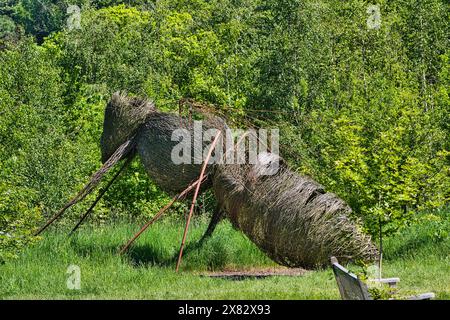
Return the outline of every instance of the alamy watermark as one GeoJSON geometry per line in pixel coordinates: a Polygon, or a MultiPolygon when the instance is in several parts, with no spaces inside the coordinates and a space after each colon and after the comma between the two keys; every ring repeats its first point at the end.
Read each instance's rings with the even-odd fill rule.
{"type": "MultiPolygon", "coordinates": [[[[249,164],[256,165],[261,175],[272,175],[278,172],[279,164],[279,129],[261,129],[257,130],[251,129],[245,131],[241,129],[232,129],[228,128],[223,130],[223,134],[218,137],[218,141],[214,147],[213,154],[209,159],[208,164],[249,164]]],[[[173,148],[171,152],[171,159],[174,164],[202,164],[206,157],[211,147],[212,141],[218,133],[218,129],[210,129],[204,130],[202,121],[194,121],[193,127],[193,131],[181,128],[172,131],[171,141],[179,142],[173,148]]]]}
{"type": "Polygon", "coordinates": [[[370,29],[379,29],[381,26],[381,14],[379,5],[369,5],[366,12],[370,15],[367,19],[367,28],[370,29]]]}
{"type": "Polygon", "coordinates": [[[77,5],[69,5],[66,12],[69,16],[67,19],[67,26],[68,30],[82,29],[81,28],[81,10],[79,6],[77,5]]]}
{"type": "Polygon", "coordinates": [[[67,268],[66,272],[69,276],[66,281],[66,287],[70,290],[81,290],[81,270],[79,266],[75,265],[71,265],[67,268]]]}

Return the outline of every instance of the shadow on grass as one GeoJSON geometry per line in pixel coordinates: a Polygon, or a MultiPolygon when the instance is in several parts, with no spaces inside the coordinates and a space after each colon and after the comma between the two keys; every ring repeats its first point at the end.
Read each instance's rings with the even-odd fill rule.
{"type": "Polygon", "coordinates": [[[448,232],[450,225],[450,217],[448,209],[446,209],[429,214],[422,213],[418,217],[420,223],[417,222],[409,226],[402,229],[397,233],[386,239],[385,246],[385,257],[390,259],[407,258],[413,258],[419,256],[428,256],[432,255],[443,258],[446,257],[450,248],[450,238],[448,232]]]}
{"type": "MultiPolygon", "coordinates": [[[[136,245],[130,249],[126,254],[130,259],[133,265],[140,266],[152,266],[171,267],[175,267],[178,259],[179,251],[178,249],[173,255],[156,247],[151,245],[136,245]]],[[[200,242],[194,242],[186,245],[183,251],[183,259],[187,257],[191,253],[199,249],[204,245],[200,242]]]]}
{"type": "MultiPolygon", "coordinates": [[[[172,257],[167,255],[167,252],[162,252],[160,248],[157,248],[151,245],[135,245],[122,255],[130,261],[131,266],[139,267],[142,266],[156,266],[167,267],[175,265],[177,256],[173,255],[172,257]]],[[[119,252],[121,247],[120,245],[111,244],[107,245],[103,244],[92,244],[84,243],[72,247],[77,256],[85,258],[93,258],[96,256],[102,255],[117,256],[118,258],[121,256],[119,252]]]]}
{"type": "Polygon", "coordinates": [[[420,247],[424,247],[427,245],[423,241],[419,241],[415,239],[414,239],[405,243],[400,246],[398,246],[394,249],[389,250],[385,255],[386,259],[408,258],[415,255],[420,248],[420,247]]]}
{"type": "MultiPolygon", "coordinates": [[[[151,242],[146,243],[134,243],[122,256],[129,261],[131,266],[136,267],[156,266],[174,268],[178,259],[179,249],[178,243],[176,246],[151,242]]],[[[76,236],[68,238],[70,249],[78,256],[83,258],[92,259],[98,257],[109,257],[120,256],[119,251],[123,247],[123,243],[117,241],[107,242],[100,242],[94,243],[82,238],[76,236]]],[[[200,256],[204,256],[198,251],[207,247],[205,245],[208,241],[193,240],[185,245],[183,252],[183,265],[190,264],[189,255],[194,254],[200,256]]],[[[220,248],[214,248],[216,251],[221,252],[220,248]]]]}
{"type": "Polygon", "coordinates": [[[445,258],[450,248],[450,242],[448,237],[444,238],[438,238],[433,236],[433,234],[422,234],[418,233],[411,233],[406,236],[393,239],[389,239],[385,249],[385,257],[391,259],[399,259],[412,258],[423,255],[428,256],[432,255],[445,258]]]}

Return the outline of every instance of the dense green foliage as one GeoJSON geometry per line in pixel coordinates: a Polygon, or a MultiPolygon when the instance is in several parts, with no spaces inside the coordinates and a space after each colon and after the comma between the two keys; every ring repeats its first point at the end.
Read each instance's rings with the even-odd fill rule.
{"type": "MultiPolygon", "coordinates": [[[[111,93],[118,90],[149,97],[163,110],[177,110],[179,98],[190,98],[212,104],[234,124],[281,128],[281,153],[295,169],[311,176],[347,201],[370,233],[377,234],[380,221],[388,234],[405,225],[417,222],[416,210],[437,208],[447,205],[450,193],[449,164],[449,56],[448,33],[449,5],[444,0],[377,1],[381,14],[381,26],[372,30],[367,26],[369,1],[307,0],[222,0],[98,1],[8,0],[0,2],[0,260],[13,255],[29,241],[32,230],[62,205],[99,165],[99,140],[103,118],[103,109],[111,93]],[[80,28],[68,27],[75,13],[67,10],[69,4],[81,6],[80,28]]],[[[137,219],[151,215],[167,201],[167,196],[148,180],[140,164],[136,161],[95,210],[95,223],[126,217],[137,219]]],[[[82,213],[82,206],[71,211],[72,218],[82,213]]],[[[181,203],[176,209],[181,212],[185,207],[181,203]]]]}

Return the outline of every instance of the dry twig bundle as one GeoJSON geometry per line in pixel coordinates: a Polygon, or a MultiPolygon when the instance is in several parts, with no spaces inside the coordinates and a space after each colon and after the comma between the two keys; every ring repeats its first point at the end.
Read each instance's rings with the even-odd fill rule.
{"type": "Polygon", "coordinates": [[[234,226],[245,234],[263,251],[272,259],[282,265],[290,267],[315,268],[327,265],[331,256],[337,256],[340,260],[357,259],[368,261],[376,259],[377,251],[369,236],[365,235],[349,217],[351,210],[349,206],[334,194],[325,192],[322,186],[307,177],[299,175],[293,172],[280,159],[276,159],[281,162],[277,173],[273,175],[264,175],[265,167],[271,164],[241,165],[225,165],[217,166],[213,180],[213,186],[216,197],[234,226]]]}
{"type": "MultiPolygon", "coordinates": [[[[198,178],[200,173],[203,160],[203,152],[209,148],[210,141],[203,141],[202,136],[194,135],[194,127],[192,122],[174,114],[156,112],[150,115],[138,134],[137,152],[149,176],[155,182],[164,190],[168,192],[179,192],[185,189],[190,183],[198,178]],[[176,145],[180,142],[177,138],[172,136],[173,131],[183,129],[185,133],[184,139],[191,145],[190,152],[187,157],[185,162],[177,164],[173,161],[172,154],[176,145]],[[200,154],[200,161],[196,162],[194,158],[195,154],[200,154]]],[[[203,133],[211,129],[224,130],[226,126],[222,119],[215,117],[207,117],[202,122],[202,127],[203,133]]],[[[208,164],[207,174],[210,168],[208,164]]],[[[208,186],[207,182],[204,186],[208,186]]]]}
{"type": "Polygon", "coordinates": [[[133,136],[137,132],[139,127],[146,121],[148,115],[155,111],[155,107],[153,103],[149,101],[135,97],[131,98],[120,92],[117,92],[112,95],[110,102],[106,106],[101,140],[102,162],[104,163],[108,160],[118,147],[133,136]]]}

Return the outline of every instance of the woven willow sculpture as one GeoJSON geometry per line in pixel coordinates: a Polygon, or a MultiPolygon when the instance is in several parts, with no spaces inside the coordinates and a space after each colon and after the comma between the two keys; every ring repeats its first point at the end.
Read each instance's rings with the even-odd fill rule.
{"type": "Polygon", "coordinates": [[[234,227],[240,230],[274,261],[282,265],[293,267],[313,268],[328,265],[330,256],[339,256],[341,260],[353,259],[374,260],[377,256],[377,250],[366,235],[359,230],[356,224],[349,219],[351,208],[334,194],[325,192],[322,186],[307,177],[298,175],[290,170],[282,161],[278,172],[273,175],[261,175],[262,167],[268,165],[259,163],[254,165],[223,165],[216,168],[213,180],[213,187],[216,196],[234,227]]]}
{"type": "MultiPolygon", "coordinates": [[[[309,178],[292,172],[279,156],[269,153],[261,153],[256,164],[234,164],[216,163],[207,166],[207,178],[202,190],[212,187],[218,203],[218,208],[208,229],[207,234],[211,233],[218,220],[219,213],[224,213],[236,229],[241,231],[273,260],[282,265],[290,267],[316,268],[327,265],[330,257],[334,256],[342,260],[352,259],[373,260],[377,259],[377,251],[370,238],[359,229],[358,224],[350,219],[351,209],[345,202],[332,193],[327,193],[322,186],[309,178]],[[280,164],[275,174],[266,174],[274,163],[280,164]]],[[[127,165],[136,154],[140,158],[150,178],[164,190],[170,193],[187,192],[186,187],[199,178],[202,163],[194,161],[195,148],[200,148],[200,155],[209,142],[194,134],[193,122],[178,115],[158,111],[152,102],[136,98],[131,98],[117,92],[112,97],[105,110],[104,128],[101,141],[103,167],[93,176],[91,182],[48,223],[40,231],[61,215],[63,211],[86,196],[112,166],[122,159],[127,158],[127,165]],[[190,142],[194,147],[190,155],[191,159],[186,163],[175,164],[172,160],[172,152],[178,143],[173,134],[176,129],[184,129],[190,142]]],[[[220,130],[223,137],[228,127],[223,119],[203,113],[203,132],[212,129],[220,130]]],[[[225,139],[218,145],[226,153],[237,151],[233,147],[225,146],[225,139]]]]}

